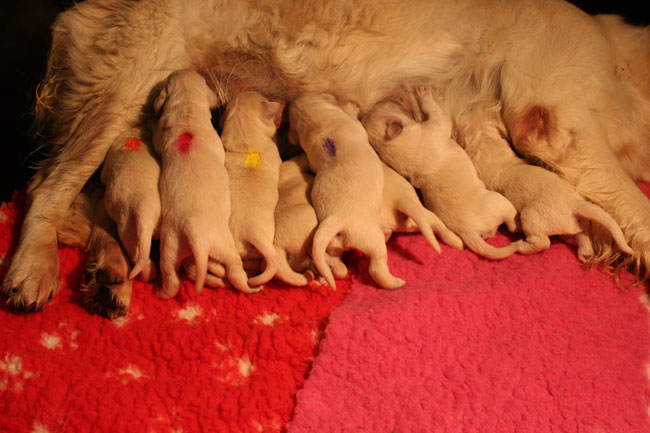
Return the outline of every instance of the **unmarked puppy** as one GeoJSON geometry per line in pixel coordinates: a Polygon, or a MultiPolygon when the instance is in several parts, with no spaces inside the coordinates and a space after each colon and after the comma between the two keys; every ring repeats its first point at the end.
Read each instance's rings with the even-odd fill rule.
{"type": "Polygon", "coordinates": [[[529,173],[525,183],[510,184],[510,197],[514,205],[519,211],[520,225],[526,236],[526,241],[520,247],[519,252],[526,254],[536,253],[549,247],[551,235],[576,235],[575,241],[578,248],[578,256],[582,262],[586,262],[592,258],[593,252],[590,241],[584,233],[588,229],[589,220],[597,223],[605,229],[619,248],[626,253],[631,254],[632,250],[625,240],[624,236],[620,228],[613,218],[601,208],[583,199],[568,183],[552,173],[540,167],[527,167],[529,173]]]}
{"type": "MultiPolygon", "coordinates": [[[[279,198],[275,211],[275,231],[274,244],[278,254],[278,269],[276,278],[294,285],[306,285],[312,273],[311,269],[313,264],[311,254],[313,235],[318,225],[318,219],[310,199],[314,178],[309,169],[309,163],[304,153],[281,163],[278,187],[279,198]]],[[[326,257],[335,278],[344,278],[347,274],[347,269],[338,256],[330,255],[328,250],[326,257]]]]}
{"type": "Polygon", "coordinates": [[[231,201],[230,231],[233,235],[238,252],[243,259],[255,259],[264,258],[265,266],[264,272],[250,279],[251,284],[264,284],[276,275],[277,267],[277,254],[273,244],[275,227],[274,212],[278,199],[278,181],[281,159],[273,137],[277,130],[274,120],[282,107],[280,103],[270,101],[256,91],[247,91],[237,95],[229,102],[222,118],[223,126],[221,137],[225,151],[225,165],[229,178],[231,201]]]}
{"type": "Polygon", "coordinates": [[[382,102],[376,105],[363,117],[362,122],[368,133],[370,142],[382,159],[398,172],[409,179],[413,185],[421,190],[426,207],[434,211],[451,230],[458,234],[472,251],[486,257],[496,259],[503,258],[517,251],[520,243],[514,242],[504,248],[496,248],[486,243],[484,238],[493,236],[499,226],[505,222],[510,230],[515,230],[516,209],[505,197],[493,191],[488,190],[479,178],[471,161],[463,150],[451,137],[451,120],[435,102],[429,88],[418,87],[416,94],[422,110],[429,118],[422,123],[417,123],[405,113],[399,105],[392,102],[382,102]]]}
{"type": "Polygon", "coordinates": [[[156,277],[156,268],[150,257],[150,253],[152,238],[160,236],[160,224],[161,208],[159,188],[160,164],[152,148],[150,133],[140,128],[134,128],[119,135],[109,150],[101,172],[101,179],[105,186],[105,206],[107,212],[116,224],[119,237],[133,265],[129,278],[140,276],[142,280],[149,281],[156,277]]]}
{"type": "Polygon", "coordinates": [[[224,151],[222,143],[211,122],[211,108],[217,104],[216,95],[208,87],[204,79],[196,71],[182,70],[171,74],[154,103],[155,112],[161,113],[153,138],[155,149],[162,157],[160,188],[162,211],[160,264],[163,282],[159,296],[166,298],[175,296],[178,292],[180,284],[178,269],[184,259],[193,255],[197,267],[195,287],[197,291],[202,288],[207,270],[209,256],[225,266],[229,280],[237,289],[249,293],[260,290],[250,288],[232,236],[228,228],[231,207],[228,177],[224,164],[224,151]]]}
{"type": "Polygon", "coordinates": [[[384,173],[384,180],[383,201],[381,223],[387,241],[393,232],[414,232],[419,230],[436,251],[440,254],[440,248],[433,232],[438,233],[445,243],[457,249],[462,250],[463,246],[462,240],[445,226],[438,216],[423,206],[414,188],[404,177],[382,162],[384,173]]]}
{"type": "Polygon", "coordinates": [[[384,236],[380,223],[384,180],[384,175],[381,161],[368,142],[368,136],[357,118],[358,108],[353,103],[339,104],[333,96],[306,92],[291,102],[289,111],[291,131],[290,138],[292,142],[298,141],[306,153],[312,170],[316,173],[311,195],[313,204],[320,224],[314,235],[312,253],[315,266],[331,287],[335,288],[335,282],[330,269],[326,262],[326,249],[335,236],[339,235],[343,249],[355,248],[370,256],[369,274],[381,287],[393,289],[403,286],[404,281],[391,275],[387,265],[387,253],[384,236]]]}

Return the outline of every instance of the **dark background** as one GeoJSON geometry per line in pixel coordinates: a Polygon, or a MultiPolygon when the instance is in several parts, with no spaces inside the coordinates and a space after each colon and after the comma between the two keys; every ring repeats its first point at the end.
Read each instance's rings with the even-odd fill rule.
{"type": "MultiPolygon", "coordinates": [[[[39,160],[40,154],[31,154],[35,149],[35,143],[31,136],[32,117],[30,113],[34,100],[36,86],[45,73],[47,54],[50,42],[50,26],[57,14],[74,4],[72,0],[25,0],[20,2],[6,2],[3,8],[8,14],[1,32],[0,57],[3,63],[2,72],[1,100],[4,106],[4,113],[1,117],[4,123],[3,131],[7,132],[0,158],[0,202],[10,200],[12,191],[23,187],[33,172],[29,167],[39,160]]],[[[612,1],[607,4],[596,1],[577,0],[572,2],[590,13],[614,13],[622,15],[631,23],[646,25],[650,24],[650,17],[647,12],[643,12],[645,2],[629,1],[612,1]]]]}

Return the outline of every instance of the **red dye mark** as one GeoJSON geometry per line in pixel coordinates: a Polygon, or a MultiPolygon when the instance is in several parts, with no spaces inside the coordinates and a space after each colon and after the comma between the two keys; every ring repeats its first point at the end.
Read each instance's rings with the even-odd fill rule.
{"type": "Polygon", "coordinates": [[[127,138],[123,149],[137,151],[140,147],[142,144],[142,140],[135,138],[127,138]]]}
{"type": "Polygon", "coordinates": [[[193,143],[194,134],[190,132],[184,132],[177,138],[176,142],[176,146],[180,153],[184,155],[188,153],[193,143]]]}

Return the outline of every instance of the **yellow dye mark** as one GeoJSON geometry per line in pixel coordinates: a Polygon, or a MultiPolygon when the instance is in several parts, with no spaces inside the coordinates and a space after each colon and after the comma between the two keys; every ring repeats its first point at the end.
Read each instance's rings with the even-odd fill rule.
{"type": "Polygon", "coordinates": [[[256,151],[250,151],[252,152],[248,152],[245,162],[245,166],[248,167],[256,167],[261,165],[262,163],[260,153],[256,151]]]}

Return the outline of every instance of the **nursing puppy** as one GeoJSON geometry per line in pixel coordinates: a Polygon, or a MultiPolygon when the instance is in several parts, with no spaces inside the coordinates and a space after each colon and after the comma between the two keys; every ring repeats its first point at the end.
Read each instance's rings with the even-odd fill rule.
{"type": "Polygon", "coordinates": [[[458,236],[448,229],[438,216],[423,206],[414,188],[407,180],[383,162],[384,179],[383,200],[381,224],[387,241],[393,232],[400,232],[404,233],[420,231],[426,239],[439,254],[440,247],[435,237],[434,232],[438,233],[445,243],[459,250],[463,249],[463,242],[458,236]]]}
{"type": "Polygon", "coordinates": [[[370,142],[381,158],[398,172],[409,179],[414,186],[420,189],[426,207],[435,212],[450,229],[461,237],[469,249],[485,257],[496,259],[504,258],[517,251],[520,243],[514,242],[505,247],[497,248],[486,243],[483,238],[493,236],[500,225],[505,222],[511,230],[515,229],[516,210],[508,200],[498,193],[488,190],[478,176],[470,159],[462,149],[451,137],[452,127],[451,120],[434,101],[430,89],[418,86],[416,93],[422,112],[429,117],[425,122],[417,123],[403,112],[399,106],[392,102],[379,103],[363,117],[362,122],[368,133],[370,142]]]}
{"type": "Polygon", "coordinates": [[[542,161],[583,197],[603,208],[618,222],[634,252],[630,265],[643,271],[650,268],[650,202],[629,178],[650,180],[650,88],[647,65],[650,60],[650,29],[636,28],[614,17],[592,17],[563,0],[525,0],[519,3],[498,0],[416,1],[400,3],[400,8],[385,7],[373,0],[331,0],[327,2],[276,0],[271,8],[266,2],[183,1],[177,0],[96,0],[79,2],[58,17],[54,25],[47,73],[38,90],[37,118],[50,155],[30,182],[27,200],[29,204],[19,241],[2,287],[10,304],[26,310],[58,291],[57,229],[85,182],[99,168],[116,136],[139,123],[151,110],[158,86],[174,69],[193,68],[213,77],[212,84],[223,105],[245,86],[289,100],[301,92],[327,92],[355,102],[366,111],[400,85],[431,85],[439,94],[437,100],[454,119],[454,137],[471,158],[485,186],[511,199],[511,185],[527,182],[529,161],[542,161]]]}
{"type": "Polygon", "coordinates": [[[134,128],[119,135],[109,150],[101,172],[101,180],[105,187],[105,203],[106,211],[116,224],[119,237],[133,265],[129,278],[139,277],[145,281],[150,281],[156,277],[156,267],[150,257],[150,253],[152,238],[160,236],[161,205],[159,188],[160,164],[152,148],[150,133],[142,128],[134,128]]]}
{"type": "Polygon", "coordinates": [[[332,273],[326,261],[326,249],[338,234],[344,249],[356,248],[370,257],[369,275],[381,286],[390,289],[401,287],[404,281],[391,275],[387,265],[387,253],[384,236],[380,223],[380,216],[383,200],[384,175],[381,162],[369,143],[365,131],[357,118],[358,108],[352,103],[339,104],[332,95],[305,93],[292,101],[289,110],[291,132],[290,139],[294,143],[298,141],[307,154],[310,166],[316,174],[311,194],[312,202],[319,221],[319,226],[314,234],[312,252],[315,266],[331,287],[336,288],[332,273]]]}
{"type": "Polygon", "coordinates": [[[178,270],[184,259],[193,255],[197,269],[195,286],[197,291],[201,290],[207,271],[209,256],[224,265],[229,281],[238,289],[247,293],[259,291],[248,286],[247,278],[228,226],[230,215],[230,197],[228,176],[224,166],[224,151],[220,138],[212,126],[210,109],[216,105],[216,95],[207,86],[204,79],[194,71],[182,70],[171,74],[154,103],[155,110],[161,114],[154,132],[153,142],[156,150],[162,156],[162,168],[160,180],[160,192],[162,209],[160,265],[163,281],[159,296],[169,298],[177,295],[180,285],[178,270]]]}
{"type": "Polygon", "coordinates": [[[249,283],[257,285],[265,283],[275,276],[278,265],[277,253],[273,245],[275,227],[274,212],[278,199],[278,181],[281,159],[276,145],[273,139],[277,128],[274,120],[282,107],[280,103],[270,101],[256,91],[246,91],[236,96],[229,102],[222,118],[223,126],[221,137],[225,151],[225,165],[229,179],[231,203],[230,230],[233,235],[238,252],[243,259],[255,259],[264,258],[265,266],[264,272],[250,279],[249,283]]]}

